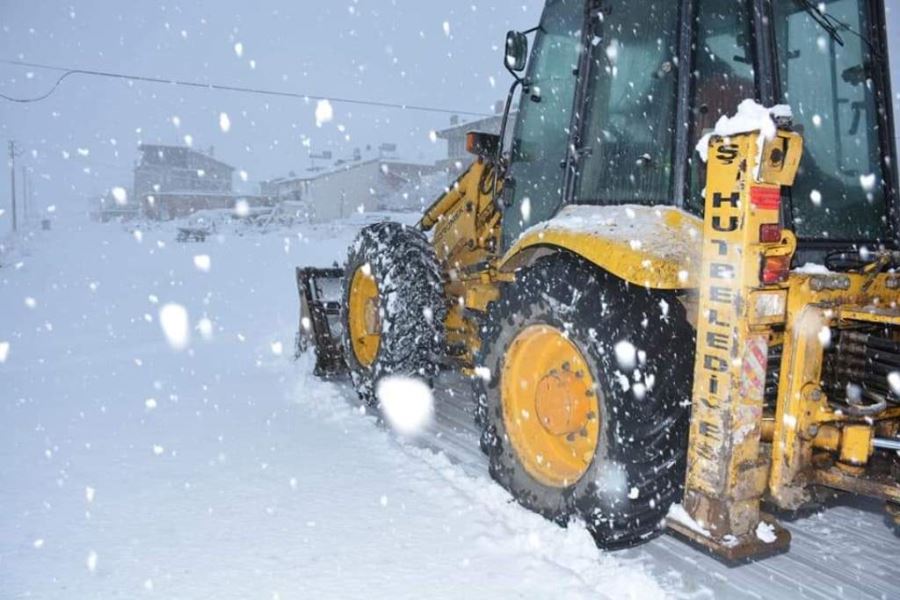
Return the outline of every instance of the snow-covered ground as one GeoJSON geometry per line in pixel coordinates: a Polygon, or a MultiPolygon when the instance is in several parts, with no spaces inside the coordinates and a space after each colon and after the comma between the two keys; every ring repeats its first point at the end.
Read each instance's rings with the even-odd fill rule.
{"type": "Polygon", "coordinates": [[[0,350],[0,417],[0,599],[165,598],[169,599],[414,598],[889,598],[900,597],[899,543],[884,526],[877,505],[839,506],[788,524],[794,535],[792,553],[732,570],[668,535],[636,550],[610,554],[598,551],[582,525],[560,528],[523,509],[490,480],[477,444],[466,383],[452,377],[440,381],[435,422],[420,439],[402,439],[361,408],[348,386],[314,379],[310,359],[291,360],[297,305],[293,268],[297,264],[327,266],[341,258],[359,226],[374,217],[364,215],[346,223],[261,233],[228,231],[204,244],[177,244],[173,227],[152,228],[136,235],[116,225],[61,223],[54,232],[40,232],[0,259],[0,350]],[[168,329],[178,342],[178,308],[186,309],[190,334],[186,350],[174,350],[161,325],[160,313],[176,315],[168,329]]]}
{"type": "Polygon", "coordinates": [[[176,244],[173,228],[152,229],[138,237],[115,225],[62,223],[53,232],[42,232],[3,258],[0,270],[0,342],[10,346],[0,370],[0,598],[180,598],[203,599],[544,597],[664,598],[666,579],[651,575],[647,557],[621,558],[599,552],[583,527],[561,529],[519,507],[483,474],[469,472],[442,453],[401,440],[361,410],[348,388],[313,379],[310,360],[291,360],[297,305],[292,268],[299,263],[326,266],[343,255],[359,223],[239,236],[228,234],[203,244],[176,244]],[[186,351],[173,350],[159,322],[161,309],[170,303],[186,308],[192,336],[186,351]]]}

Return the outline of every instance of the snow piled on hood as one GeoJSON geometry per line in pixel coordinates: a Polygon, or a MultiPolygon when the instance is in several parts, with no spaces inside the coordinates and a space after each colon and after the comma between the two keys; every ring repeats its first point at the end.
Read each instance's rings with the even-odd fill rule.
{"type": "Polygon", "coordinates": [[[600,206],[588,205],[570,205],[564,207],[556,216],[525,231],[519,239],[532,235],[554,232],[579,233],[602,237],[614,243],[629,247],[635,251],[643,251],[661,260],[673,260],[683,264],[699,261],[697,242],[702,238],[702,221],[694,217],[687,217],[677,221],[681,225],[676,228],[670,225],[671,213],[678,210],[671,207],[653,207],[637,205],[600,206]],[[653,240],[653,244],[647,244],[647,240],[653,240]]]}

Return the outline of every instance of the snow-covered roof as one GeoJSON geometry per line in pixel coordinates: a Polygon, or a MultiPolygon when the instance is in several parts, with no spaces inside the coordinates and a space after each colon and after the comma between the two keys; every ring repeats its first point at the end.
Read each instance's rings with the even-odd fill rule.
{"type": "MultiPolygon", "coordinates": [[[[176,155],[181,154],[187,156],[192,156],[207,164],[215,165],[227,170],[236,171],[234,167],[198,150],[186,146],[155,144],[140,144],[138,150],[145,154],[149,153],[151,154],[163,152],[164,157],[166,152],[170,152],[176,155]]],[[[165,165],[165,163],[148,163],[153,165],[160,164],[165,165]]]]}
{"type": "Polygon", "coordinates": [[[445,139],[458,135],[463,135],[471,131],[483,131],[489,133],[498,133],[503,115],[495,115],[490,117],[458,124],[436,132],[438,138],[445,139]]]}

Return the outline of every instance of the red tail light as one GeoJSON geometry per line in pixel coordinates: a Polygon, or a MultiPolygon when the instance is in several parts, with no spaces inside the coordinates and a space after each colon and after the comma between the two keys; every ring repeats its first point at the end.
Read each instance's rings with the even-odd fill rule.
{"type": "Polygon", "coordinates": [[[764,224],[760,226],[760,242],[765,243],[777,243],[781,242],[782,235],[781,226],[777,224],[764,224]]]}
{"type": "Polygon", "coordinates": [[[784,256],[763,257],[761,279],[762,283],[766,285],[771,285],[781,283],[788,279],[790,272],[791,255],[784,256]]]}

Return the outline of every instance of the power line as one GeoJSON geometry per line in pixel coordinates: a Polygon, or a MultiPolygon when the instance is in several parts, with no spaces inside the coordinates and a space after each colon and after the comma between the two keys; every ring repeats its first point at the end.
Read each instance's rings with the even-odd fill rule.
{"type": "Polygon", "coordinates": [[[220,84],[136,75],[106,71],[61,67],[37,63],[0,59],[0,63],[9,65],[61,72],[62,74],[46,93],[30,98],[13,97],[0,93],[0,98],[17,103],[30,103],[39,102],[51,96],[67,78],[78,75],[118,79],[138,82],[153,83],[220,91],[302,99],[307,100],[326,100],[337,103],[407,110],[412,111],[483,117],[491,117],[491,114],[468,111],[457,111],[444,108],[368,100],[355,98],[323,96],[284,91],[220,84]]]}

